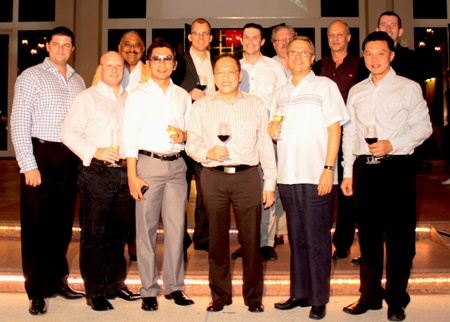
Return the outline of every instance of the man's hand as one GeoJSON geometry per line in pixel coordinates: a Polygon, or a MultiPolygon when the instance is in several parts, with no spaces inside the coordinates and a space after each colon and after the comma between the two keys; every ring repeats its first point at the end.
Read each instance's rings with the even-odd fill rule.
{"type": "Polygon", "coordinates": [[[391,142],[388,140],[381,140],[377,142],[370,145],[369,146],[369,150],[372,155],[376,157],[379,157],[387,155],[387,154],[393,150],[393,148],[391,142]]]}
{"type": "Polygon", "coordinates": [[[39,169],[34,169],[24,173],[25,177],[25,184],[34,187],[39,186],[42,182],[41,175],[39,169]]]}
{"type": "Polygon", "coordinates": [[[281,122],[279,122],[271,121],[268,125],[268,132],[270,136],[273,140],[276,140],[279,132],[281,132],[281,122]]]}
{"type": "Polygon", "coordinates": [[[341,184],[341,188],[345,196],[352,196],[353,194],[352,182],[352,178],[344,178],[341,184]]]}
{"type": "Polygon", "coordinates": [[[228,150],[227,148],[222,146],[217,145],[208,151],[206,157],[211,160],[215,160],[221,162],[228,158],[229,156],[228,150]]]}
{"type": "Polygon", "coordinates": [[[189,92],[189,94],[194,101],[197,100],[202,97],[205,96],[205,92],[199,89],[195,88],[189,92]]]}
{"type": "Polygon", "coordinates": [[[270,208],[273,204],[275,200],[275,193],[274,191],[270,191],[264,190],[262,194],[262,200],[264,205],[264,209],[266,209],[270,208]]]}
{"type": "Polygon", "coordinates": [[[97,148],[97,149],[94,155],[94,158],[98,160],[105,161],[109,163],[113,163],[119,160],[120,158],[118,151],[110,147],[106,148],[97,148]]]}
{"type": "Polygon", "coordinates": [[[319,184],[317,189],[318,191],[318,195],[320,196],[324,196],[330,193],[332,189],[333,185],[334,171],[329,171],[331,170],[324,169],[319,180],[319,184]]]}
{"type": "Polygon", "coordinates": [[[143,180],[139,177],[138,176],[132,177],[129,176],[128,181],[130,193],[132,197],[136,200],[146,200],[141,191],[142,187],[146,186],[147,187],[149,186],[148,183],[143,180]]]}
{"type": "Polygon", "coordinates": [[[169,128],[177,133],[170,135],[170,137],[173,143],[182,143],[186,141],[187,139],[187,134],[180,129],[176,127],[172,126],[169,125],[169,128]]]}

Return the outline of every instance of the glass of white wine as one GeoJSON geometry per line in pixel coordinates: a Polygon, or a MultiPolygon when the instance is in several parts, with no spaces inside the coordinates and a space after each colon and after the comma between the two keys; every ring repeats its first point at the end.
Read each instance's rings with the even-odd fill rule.
{"type": "MultiPolygon", "coordinates": [[[[177,125],[175,120],[173,119],[172,118],[169,122],[166,130],[169,136],[169,137],[173,135],[177,134],[176,127],[177,129],[177,125]]],[[[171,146],[172,151],[174,148],[174,142],[173,138],[170,138],[171,146]]]]}
{"type": "MultiPolygon", "coordinates": [[[[284,120],[285,116],[283,112],[279,110],[278,109],[272,117],[273,121],[277,123],[280,123],[284,120]]],[[[278,139],[276,140],[281,140],[278,130],[273,138],[278,139]]]]}
{"type": "MultiPolygon", "coordinates": [[[[121,139],[121,129],[117,128],[113,128],[111,129],[110,130],[110,147],[116,150],[117,151],[119,151],[121,139]]],[[[109,167],[118,167],[118,165],[114,162],[110,164],[109,167]]]]}

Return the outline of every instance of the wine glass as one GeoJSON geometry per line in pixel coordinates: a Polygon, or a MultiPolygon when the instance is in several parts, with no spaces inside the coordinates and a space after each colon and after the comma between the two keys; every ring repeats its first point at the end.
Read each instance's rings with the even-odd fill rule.
{"type": "MultiPolygon", "coordinates": [[[[224,143],[224,147],[226,147],[226,143],[229,138],[230,138],[231,134],[231,127],[229,123],[220,122],[218,128],[218,133],[217,135],[220,141],[224,143]]],[[[224,160],[228,160],[230,158],[228,158],[224,160]]]]}
{"type": "MultiPolygon", "coordinates": [[[[173,135],[177,134],[176,128],[178,127],[175,119],[170,119],[166,130],[169,136],[169,137],[173,135]]],[[[172,151],[174,148],[174,142],[173,138],[170,138],[171,146],[172,151]]]]}
{"type": "MultiPolygon", "coordinates": [[[[110,147],[118,151],[120,147],[121,135],[121,129],[117,128],[114,128],[110,129],[110,147]]],[[[107,166],[112,167],[118,167],[118,165],[114,162],[107,166]]]]}
{"type": "Polygon", "coordinates": [[[207,88],[207,77],[202,75],[203,76],[199,76],[199,82],[197,84],[196,88],[197,88],[203,91],[207,88]]]}
{"type": "MultiPolygon", "coordinates": [[[[377,142],[378,140],[377,132],[376,130],[376,126],[373,124],[368,124],[370,125],[365,125],[364,130],[364,137],[367,144],[370,145],[377,142]]],[[[368,158],[367,164],[376,164],[380,163],[373,155],[370,159],[368,158]]]]}
{"type": "MultiPolygon", "coordinates": [[[[272,117],[274,122],[279,123],[281,123],[284,119],[285,116],[283,115],[285,114],[278,110],[277,110],[275,114],[272,117]]],[[[275,139],[279,140],[279,132],[277,131],[273,138],[277,138],[275,139]]]]}

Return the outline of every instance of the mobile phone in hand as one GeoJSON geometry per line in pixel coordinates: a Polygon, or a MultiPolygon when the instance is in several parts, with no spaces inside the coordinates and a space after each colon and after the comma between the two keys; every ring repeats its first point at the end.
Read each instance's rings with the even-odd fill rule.
{"type": "Polygon", "coordinates": [[[148,186],[144,186],[141,188],[141,192],[143,196],[145,193],[149,188],[148,186]]]}

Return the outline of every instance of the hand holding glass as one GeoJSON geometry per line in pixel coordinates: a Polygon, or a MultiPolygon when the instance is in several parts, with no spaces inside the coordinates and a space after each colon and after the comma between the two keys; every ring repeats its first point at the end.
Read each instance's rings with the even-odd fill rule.
{"type": "MultiPolygon", "coordinates": [[[[376,128],[376,126],[372,124],[368,125],[366,125],[364,129],[364,137],[367,144],[370,145],[377,142],[378,140],[376,128]]],[[[370,164],[379,164],[380,162],[373,156],[365,163],[370,164]]]]}
{"type": "MultiPolygon", "coordinates": [[[[229,123],[219,123],[218,131],[218,135],[217,135],[219,139],[220,140],[224,143],[224,147],[226,147],[226,141],[230,138],[231,134],[231,128],[229,123]]],[[[229,158],[225,159],[226,160],[229,158]]]]}
{"type": "MultiPolygon", "coordinates": [[[[277,123],[281,123],[284,119],[284,114],[279,111],[277,111],[273,116],[273,121],[277,123]]],[[[278,140],[280,140],[279,135],[279,131],[277,131],[273,137],[274,138],[278,140]]]]}
{"type": "MultiPolygon", "coordinates": [[[[110,147],[117,151],[118,151],[120,147],[121,135],[121,129],[116,128],[112,128],[111,130],[110,128],[110,147]]],[[[114,162],[110,164],[109,167],[118,167],[118,165],[114,162]]]]}

